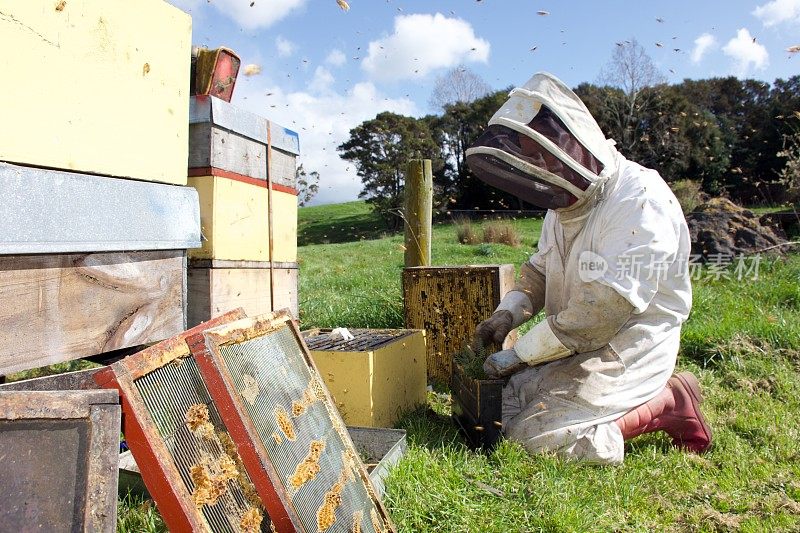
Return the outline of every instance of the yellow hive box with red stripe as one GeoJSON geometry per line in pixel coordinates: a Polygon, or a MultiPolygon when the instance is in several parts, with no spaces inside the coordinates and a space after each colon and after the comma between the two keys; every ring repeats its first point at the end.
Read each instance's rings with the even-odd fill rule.
{"type": "Polygon", "coordinates": [[[186,99],[189,95],[192,22],[188,14],[162,0],[51,0],[0,0],[0,70],[5,76],[0,98],[0,161],[83,173],[181,185],[186,185],[185,167],[188,135],[186,99]]]}

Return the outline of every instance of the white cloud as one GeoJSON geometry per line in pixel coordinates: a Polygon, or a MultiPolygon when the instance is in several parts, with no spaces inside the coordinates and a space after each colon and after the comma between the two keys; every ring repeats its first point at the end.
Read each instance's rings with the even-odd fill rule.
{"type": "Polygon", "coordinates": [[[326,63],[335,67],[339,67],[345,64],[346,60],[346,56],[341,50],[337,49],[333,49],[328,55],[325,60],[326,63]]]}
{"type": "Polygon", "coordinates": [[[330,71],[326,68],[322,66],[318,66],[315,70],[314,75],[308,86],[309,90],[316,93],[325,93],[330,92],[335,81],[335,79],[330,71]]]}
{"type": "Polygon", "coordinates": [[[296,46],[293,42],[288,40],[281,36],[278,36],[275,41],[275,46],[278,53],[279,57],[289,57],[295,52],[296,46]]]}
{"type": "Polygon", "coordinates": [[[769,63],[768,53],[766,49],[762,44],[755,42],[755,40],[746,28],[742,28],[737,31],[737,36],[731,39],[723,48],[723,52],[734,60],[736,69],[737,76],[745,76],[751,67],[761,70],[765,69],[769,63]]]}
{"type": "Polygon", "coordinates": [[[691,54],[691,61],[696,64],[700,62],[707,51],[717,46],[717,42],[715,37],[708,33],[704,33],[697,37],[694,42],[695,46],[691,54]]]}
{"type": "Polygon", "coordinates": [[[219,11],[233,20],[245,29],[265,28],[284,18],[294,10],[303,6],[307,0],[256,0],[252,7],[250,5],[251,1],[243,0],[214,0],[210,3],[219,11]]]}
{"type": "MultiPolygon", "coordinates": [[[[297,162],[303,164],[306,171],[318,171],[320,175],[320,191],[312,203],[319,204],[355,200],[362,186],[354,165],[341,159],[335,147],[349,139],[349,130],[366,120],[374,118],[380,111],[390,111],[414,117],[420,113],[415,104],[407,98],[385,98],[371,82],[358,83],[342,94],[334,92],[330,87],[314,87],[312,82],[305,91],[287,92],[264,79],[251,78],[250,83],[238,85],[234,97],[234,104],[266,117],[283,126],[298,132],[300,139],[301,155],[297,162]]],[[[331,74],[323,67],[317,67],[314,81],[322,80],[331,74]]]]}
{"type": "Polygon", "coordinates": [[[490,43],[476,36],[472,27],[468,22],[457,18],[450,18],[438,13],[434,15],[424,14],[414,14],[396,17],[394,23],[394,34],[369,43],[368,56],[362,61],[362,68],[375,79],[385,81],[419,78],[436,69],[452,67],[461,63],[474,62],[488,62],[490,43]]]}
{"type": "Polygon", "coordinates": [[[755,16],[760,19],[765,27],[771,27],[785,22],[796,23],[800,23],[800,0],[773,0],[757,7],[752,13],[755,16]]]}

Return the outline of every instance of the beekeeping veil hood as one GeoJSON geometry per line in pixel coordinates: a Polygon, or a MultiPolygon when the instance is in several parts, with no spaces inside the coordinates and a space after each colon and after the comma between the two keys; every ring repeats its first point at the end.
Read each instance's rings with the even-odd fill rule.
{"type": "Polygon", "coordinates": [[[614,147],[614,142],[606,138],[586,107],[574,92],[551,74],[538,72],[523,87],[512,90],[507,101],[492,117],[486,130],[466,152],[468,165],[480,179],[497,188],[515,195],[529,203],[546,209],[563,209],[582,205],[600,191],[608,180],[617,174],[619,154],[614,147]]]}

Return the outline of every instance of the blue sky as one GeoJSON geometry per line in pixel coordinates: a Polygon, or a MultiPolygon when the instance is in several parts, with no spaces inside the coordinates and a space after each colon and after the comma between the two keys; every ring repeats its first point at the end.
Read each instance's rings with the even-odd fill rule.
{"type": "Polygon", "coordinates": [[[346,140],[350,129],[384,109],[417,117],[434,111],[428,103],[435,78],[461,63],[466,65],[495,89],[522,84],[535,72],[546,69],[572,85],[597,81],[600,70],[610,59],[616,42],[636,38],[670,82],[716,76],[736,75],[770,81],[800,73],[800,54],[789,54],[786,48],[800,44],[800,0],[720,1],[650,1],[456,0],[348,0],[351,9],[345,13],[334,0],[254,0],[212,0],[169,0],[193,16],[193,42],[211,47],[226,45],[241,55],[243,65],[258,65],[261,73],[239,77],[232,102],[299,132],[304,168],[321,173],[320,191],[315,204],[355,200],[361,185],[352,165],[339,159],[335,147],[346,140]]]}

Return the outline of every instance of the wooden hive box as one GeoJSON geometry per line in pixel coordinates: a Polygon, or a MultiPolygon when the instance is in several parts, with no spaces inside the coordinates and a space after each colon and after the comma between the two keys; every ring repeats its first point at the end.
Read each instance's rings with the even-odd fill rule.
{"type": "Polygon", "coordinates": [[[158,341],[185,329],[186,283],[186,249],[200,244],[199,210],[196,190],[191,188],[12,165],[0,163],[0,197],[15,199],[6,203],[0,222],[0,301],[14,304],[0,306],[0,375],[158,341]]]}
{"type": "Polygon", "coordinates": [[[115,391],[8,391],[2,390],[0,395],[0,492],[3,501],[0,507],[0,528],[4,531],[89,531],[113,533],[116,529],[116,518],[120,413],[119,397],[115,391]]]}
{"type": "Polygon", "coordinates": [[[402,413],[426,402],[426,395],[425,332],[417,330],[382,330],[356,329],[350,330],[355,339],[347,341],[332,336],[330,329],[316,329],[304,332],[303,336],[313,358],[345,422],[350,425],[373,427],[392,427],[402,413]]]}
{"type": "Polygon", "coordinates": [[[297,219],[296,158],[299,153],[299,138],[297,133],[213,96],[193,96],[190,102],[190,135],[189,170],[190,182],[201,194],[201,216],[205,240],[202,249],[191,252],[191,258],[248,261],[296,262],[297,250],[297,219]]]}
{"type": "MultiPolygon", "coordinates": [[[[480,322],[490,317],[502,298],[514,286],[514,269],[512,265],[488,265],[441,267],[414,267],[404,269],[402,277],[405,321],[406,328],[425,329],[427,337],[427,365],[428,379],[446,384],[451,381],[451,358],[471,341],[476,327],[480,322]]],[[[503,346],[511,346],[515,337],[512,332],[503,346]]]]}
{"type": "Polygon", "coordinates": [[[188,271],[188,326],[192,327],[211,318],[239,307],[243,308],[247,314],[253,316],[284,308],[289,309],[294,317],[298,318],[298,268],[296,263],[283,263],[209,260],[194,260],[188,271]]]}
{"type": "Polygon", "coordinates": [[[3,124],[15,126],[0,128],[0,161],[175,184],[186,185],[185,165],[188,153],[188,109],[186,103],[190,86],[191,17],[163,0],[88,0],[59,2],[0,0],[0,46],[5,51],[0,56],[0,70],[13,78],[13,82],[4,84],[0,108],[3,124]]]}

